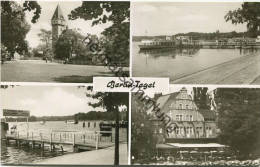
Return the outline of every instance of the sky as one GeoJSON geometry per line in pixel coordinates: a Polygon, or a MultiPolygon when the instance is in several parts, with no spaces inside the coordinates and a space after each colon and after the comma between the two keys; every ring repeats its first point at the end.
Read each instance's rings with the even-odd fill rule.
{"type": "Polygon", "coordinates": [[[229,22],[225,21],[224,17],[228,11],[237,9],[241,7],[241,2],[223,2],[219,3],[213,2],[167,2],[162,3],[154,2],[134,2],[131,9],[132,27],[133,35],[137,36],[148,35],[146,36],[165,35],[173,35],[178,33],[197,32],[216,32],[216,30],[223,32],[238,31],[236,32],[246,31],[246,25],[244,24],[234,25],[229,22]]]}
{"type": "Polygon", "coordinates": [[[69,29],[80,29],[80,33],[85,36],[87,33],[94,34],[100,36],[101,32],[111,24],[111,23],[102,24],[92,27],[92,21],[86,21],[82,19],[72,20],[68,20],[68,14],[74,9],[80,6],[82,2],[80,1],[73,1],[75,2],[69,1],[64,1],[60,2],[52,1],[38,1],[39,5],[41,6],[42,10],[40,17],[37,23],[34,24],[30,22],[33,15],[33,12],[26,12],[26,18],[27,22],[31,25],[31,28],[26,37],[26,41],[27,39],[29,43],[29,46],[33,48],[40,44],[40,40],[38,36],[37,35],[40,31],[41,28],[48,30],[51,30],[51,19],[58,4],[60,5],[62,11],[64,16],[67,21],[69,29]]]}
{"type": "MultiPolygon", "coordinates": [[[[1,89],[1,106],[6,109],[29,110],[31,115],[38,116],[61,116],[72,115],[79,112],[88,112],[95,110],[87,104],[90,102],[96,102],[92,98],[86,97],[85,92],[87,91],[83,88],[80,88],[73,86],[16,86],[14,88],[10,87],[6,89],[1,89]]],[[[96,108],[95,111],[104,111],[103,108],[96,108]]]]}

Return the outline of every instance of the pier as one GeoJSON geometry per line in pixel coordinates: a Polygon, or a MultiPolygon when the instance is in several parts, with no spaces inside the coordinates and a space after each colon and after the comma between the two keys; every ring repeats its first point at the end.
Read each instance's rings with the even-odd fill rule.
{"type": "Polygon", "coordinates": [[[112,131],[86,131],[82,132],[68,131],[62,131],[42,132],[33,132],[17,131],[16,133],[12,134],[7,134],[5,138],[4,139],[7,145],[13,143],[19,148],[24,146],[29,147],[33,149],[42,149],[43,152],[48,147],[49,151],[53,151],[58,149],[62,152],[64,151],[63,148],[64,145],[70,145],[73,147],[73,151],[76,152],[90,150],[96,150],[105,148],[110,147],[114,145],[114,140],[112,131]]]}

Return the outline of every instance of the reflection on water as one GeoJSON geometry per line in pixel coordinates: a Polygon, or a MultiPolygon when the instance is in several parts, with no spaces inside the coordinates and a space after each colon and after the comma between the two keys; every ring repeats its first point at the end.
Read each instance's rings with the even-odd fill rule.
{"type": "Polygon", "coordinates": [[[58,151],[51,152],[46,149],[43,153],[41,150],[42,149],[33,149],[26,147],[18,148],[14,146],[16,145],[8,145],[7,147],[5,142],[1,142],[1,163],[4,164],[26,164],[36,162],[41,160],[66,154],[71,153],[72,153],[72,150],[68,150],[64,153],[62,153],[58,151]]]}
{"type": "Polygon", "coordinates": [[[260,54],[260,50],[254,49],[170,49],[148,50],[144,51],[139,49],[138,43],[133,43],[133,76],[138,77],[169,77],[171,81],[198,71],[220,64],[231,60],[237,58],[244,56],[248,56],[258,54],[260,54]]]}
{"type": "Polygon", "coordinates": [[[142,55],[147,56],[145,57],[152,56],[153,58],[157,58],[163,56],[168,56],[174,58],[177,56],[186,56],[191,57],[196,55],[196,53],[200,50],[198,49],[155,49],[153,50],[139,50],[139,54],[142,55]]]}

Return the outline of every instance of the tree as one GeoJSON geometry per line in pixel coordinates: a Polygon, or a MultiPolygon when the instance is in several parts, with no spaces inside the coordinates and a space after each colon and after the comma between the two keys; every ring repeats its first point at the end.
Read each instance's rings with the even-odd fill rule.
{"type": "Polygon", "coordinates": [[[8,52],[6,47],[1,43],[1,63],[3,64],[6,59],[10,56],[8,52]]]}
{"type": "Polygon", "coordinates": [[[71,58],[73,52],[76,56],[87,56],[89,52],[88,48],[85,46],[83,42],[84,38],[82,35],[74,30],[66,29],[68,30],[63,31],[63,32],[57,41],[55,45],[55,54],[56,58],[61,59],[71,58]]]}
{"type": "Polygon", "coordinates": [[[193,87],[193,91],[194,101],[199,109],[210,109],[210,107],[207,93],[208,89],[207,87],[193,87]]]}
{"type": "Polygon", "coordinates": [[[49,57],[51,59],[53,56],[52,57],[53,53],[51,43],[52,32],[48,30],[42,29],[40,29],[40,33],[37,34],[40,39],[40,40],[42,43],[38,48],[40,47],[42,49],[38,51],[42,51],[43,53],[44,56],[45,54],[45,57],[49,57]]]}
{"type": "Polygon", "coordinates": [[[217,104],[217,108],[219,113],[218,125],[221,131],[219,137],[221,143],[231,146],[234,150],[238,150],[242,158],[248,158],[252,154],[259,154],[260,140],[259,142],[260,134],[260,129],[259,131],[260,123],[260,114],[259,110],[260,106],[260,89],[250,88],[218,88],[215,92],[215,100],[217,104]]]}
{"type": "Polygon", "coordinates": [[[145,156],[149,158],[153,156],[156,150],[156,146],[157,140],[156,136],[154,134],[154,130],[153,125],[151,121],[151,116],[146,113],[148,109],[144,102],[140,100],[139,96],[141,95],[139,94],[132,94],[132,105],[131,110],[132,116],[131,141],[131,155],[134,156],[135,160],[140,160],[144,158],[145,156]]]}
{"type": "Polygon", "coordinates": [[[38,19],[40,17],[41,9],[37,2],[33,1],[25,1],[23,4],[23,9],[17,2],[11,1],[1,1],[1,35],[2,33],[1,39],[1,43],[4,44],[8,51],[11,55],[13,58],[14,53],[17,52],[21,54],[25,51],[27,52],[28,50],[28,46],[27,41],[25,41],[26,34],[28,33],[30,29],[30,25],[26,22],[25,17],[25,11],[30,11],[35,10],[34,15],[31,21],[33,23],[35,23],[38,19]]]}
{"type": "Polygon", "coordinates": [[[129,38],[130,16],[130,2],[117,2],[101,1],[97,2],[91,1],[84,1],[81,6],[73,10],[69,16],[69,19],[73,20],[77,19],[92,20],[92,27],[99,24],[110,23],[112,25],[105,29],[102,33],[106,38],[107,43],[103,46],[107,55],[111,60],[111,62],[125,63],[129,64],[129,38]]]}
{"type": "Polygon", "coordinates": [[[255,36],[260,35],[260,3],[258,2],[244,2],[242,5],[242,7],[232,11],[229,11],[225,16],[225,20],[227,21],[231,21],[233,25],[234,24],[239,24],[246,23],[248,30],[251,34],[252,37],[257,37],[255,36]]]}
{"type": "Polygon", "coordinates": [[[43,42],[46,46],[47,47],[51,46],[51,42],[52,32],[48,30],[42,29],[40,29],[40,33],[38,33],[38,37],[39,37],[41,42],[43,42]]]}
{"type": "Polygon", "coordinates": [[[88,87],[87,97],[90,97],[97,100],[97,102],[89,103],[89,105],[95,108],[97,107],[101,107],[105,108],[107,112],[114,112],[116,117],[115,119],[116,123],[115,130],[115,148],[114,165],[119,165],[119,107],[122,106],[126,106],[128,112],[129,104],[129,94],[127,93],[115,92],[111,93],[105,92],[98,92],[94,93],[90,90],[92,90],[92,87],[88,87]]]}

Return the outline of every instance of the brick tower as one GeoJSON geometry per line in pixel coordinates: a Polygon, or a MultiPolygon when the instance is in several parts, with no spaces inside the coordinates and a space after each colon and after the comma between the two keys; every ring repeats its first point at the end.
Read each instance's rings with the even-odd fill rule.
{"type": "Polygon", "coordinates": [[[64,17],[61,9],[59,5],[60,4],[58,4],[54,13],[51,20],[52,28],[52,47],[54,52],[54,48],[55,44],[57,41],[62,32],[67,28],[67,23],[64,17]]]}

